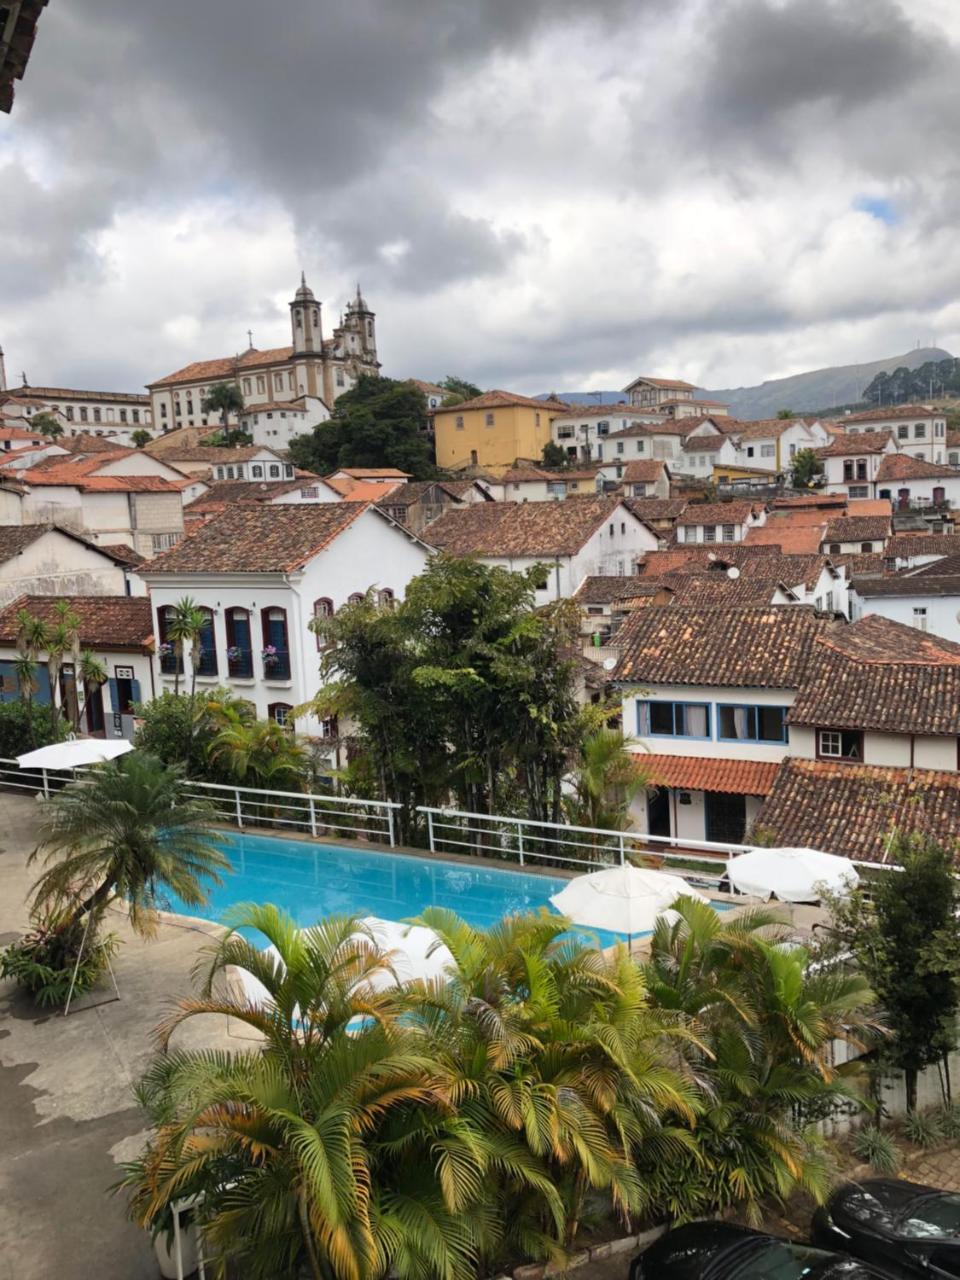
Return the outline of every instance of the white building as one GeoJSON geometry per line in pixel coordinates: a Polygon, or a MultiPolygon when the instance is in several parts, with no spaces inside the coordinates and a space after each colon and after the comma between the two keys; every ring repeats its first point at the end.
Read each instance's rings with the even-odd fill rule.
{"type": "Polygon", "coordinates": [[[615,459],[599,467],[598,475],[608,485],[622,485],[623,496],[631,498],[650,498],[667,499],[670,494],[671,468],[661,459],[646,459],[625,460],[615,459]]]}
{"type": "Polygon", "coordinates": [[[560,411],[551,421],[552,442],[563,448],[569,458],[585,461],[595,460],[604,456],[603,446],[607,438],[632,429],[661,421],[664,415],[655,409],[642,409],[623,403],[611,405],[579,405],[560,411]]]}
{"type": "Polygon", "coordinates": [[[594,495],[602,486],[602,480],[596,468],[553,472],[533,466],[511,468],[499,478],[499,490],[503,501],[521,502],[557,500],[572,496],[594,495]]]}
{"type": "Polygon", "coordinates": [[[877,476],[884,457],[897,453],[897,448],[893,438],[888,432],[843,435],[816,451],[824,467],[824,492],[843,494],[852,499],[870,499],[878,496],[877,476]]]}
{"type": "Polygon", "coordinates": [[[742,543],[749,529],[764,525],[766,518],[766,509],[764,505],[745,501],[729,501],[715,503],[690,503],[677,520],[676,532],[678,543],[742,543]]]}
{"type": "MultiPolygon", "coordinates": [[[[319,665],[323,642],[308,628],[312,618],[336,613],[343,605],[373,589],[383,603],[402,598],[411,579],[425,568],[430,548],[371,505],[341,502],[296,505],[249,504],[227,509],[170,552],[140,571],[151,591],[156,618],[158,645],[166,644],[168,612],[183,596],[190,596],[207,612],[209,624],[202,641],[197,680],[200,688],[223,684],[255,706],[258,717],[285,723],[292,708],[309,701],[320,688],[319,665]]],[[[296,726],[307,734],[337,738],[337,727],[305,716],[296,726]]],[[[161,686],[172,687],[176,676],[175,657],[161,646],[161,686]]],[[[189,655],[185,656],[186,678],[190,680],[189,655]]]]}
{"type": "Polygon", "coordinates": [[[866,555],[882,552],[886,542],[892,532],[892,515],[888,514],[873,516],[845,516],[831,519],[822,533],[822,550],[831,556],[846,555],[866,555]]]}
{"type": "Polygon", "coordinates": [[[240,355],[195,362],[148,385],[155,423],[163,432],[182,427],[220,426],[220,414],[203,410],[203,402],[214,385],[225,381],[238,386],[247,410],[273,403],[320,399],[330,407],[341,394],[353,387],[361,376],[379,372],[374,315],[358,290],[331,338],[324,338],[320,302],[303,280],[290,304],[292,346],[260,351],[252,346],[240,355]]]}
{"type": "Polygon", "coordinates": [[[634,379],[624,390],[630,404],[634,406],[660,410],[664,403],[677,400],[689,401],[696,389],[694,385],[682,380],[657,378],[641,376],[634,379]]]}
{"type": "Polygon", "coordinates": [[[88,391],[65,388],[31,386],[24,381],[20,386],[6,390],[0,385],[0,412],[6,419],[20,421],[27,427],[34,416],[41,413],[52,415],[63,429],[65,436],[75,436],[85,432],[115,439],[119,445],[129,445],[134,432],[145,429],[153,435],[153,423],[149,396],[141,394],[88,391]]]}
{"type": "Polygon", "coordinates": [[[951,558],[949,562],[931,564],[922,569],[900,574],[871,577],[854,577],[851,591],[851,607],[854,620],[875,615],[906,626],[937,635],[954,642],[960,642],[960,558],[951,558]]]}
{"type": "MultiPolygon", "coordinates": [[[[0,701],[12,701],[21,696],[15,667],[20,626],[16,616],[20,608],[51,626],[58,621],[53,607],[62,600],[79,619],[78,633],[81,650],[89,650],[106,670],[107,684],[87,687],[83,692],[82,731],[100,737],[132,739],[134,732],[134,706],[153,698],[155,691],[153,660],[154,642],[150,600],[145,596],[137,597],[97,595],[60,596],[42,595],[21,595],[0,610],[0,701]]],[[[78,710],[74,664],[68,654],[60,669],[58,699],[61,708],[78,710]]],[[[50,683],[45,651],[40,650],[34,672],[34,701],[50,704],[50,683]]]]}
{"type": "Polygon", "coordinates": [[[907,404],[875,409],[846,415],[836,420],[836,424],[848,435],[890,432],[898,450],[922,461],[946,464],[946,418],[944,412],[929,405],[907,404]]]}
{"type": "Polygon", "coordinates": [[[536,594],[538,603],[572,596],[583,579],[592,575],[623,575],[633,573],[636,561],[659,546],[660,538],[617,497],[571,498],[562,503],[550,502],[522,503],[490,502],[448,512],[428,526],[423,535],[435,547],[453,556],[473,556],[485,563],[521,572],[540,565],[545,572],[536,594]]]}
{"type": "Polygon", "coordinates": [[[311,432],[315,426],[330,419],[330,411],[320,397],[305,396],[288,402],[276,401],[252,406],[239,415],[240,427],[251,436],[255,445],[265,446],[275,450],[286,450],[294,437],[311,432]]]}
{"type": "Polygon", "coordinates": [[[805,605],[740,608],[670,606],[642,608],[628,615],[616,637],[621,656],[612,678],[621,691],[623,730],[635,739],[637,770],[650,781],[648,791],[635,807],[636,823],[641,831],[683,839],[740,843],[771,788],[779,765],[788,752],[787,717],[810,664],[814,640],[833,624],[805,605]]]}
{"type": "Polygon", "coordinates": [[[956,507],[960,504],[960,471],[952,467],[919,459],[906,453],[884,455],[878,468],[876,480],[879,498],[889,498],[897,509],[904,510],[913,507],[941,507],[945,505],[956,507]]]}
{"type": "Polygon", "coordinates": [[[682,442],[679,455],[672,464],[675,470],[691,476],[706,480],[711,480],[714,465],[736,465],[739,456],[734,437],[711,433],[690,436],[682,442]]]}
{"type": "Polygon", "coordinates": [[[107,546],[97,547],[74,532],[42,524],[0,525],[0,607],[23,595],[78,596],[121,595],[142,595],[146,590],[130,562],[120,553],[107,546]]]}

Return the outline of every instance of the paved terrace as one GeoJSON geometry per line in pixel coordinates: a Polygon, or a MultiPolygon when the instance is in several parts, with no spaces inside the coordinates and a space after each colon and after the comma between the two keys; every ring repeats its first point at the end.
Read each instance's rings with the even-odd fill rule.
{"type": "MultiPolygon", "coordinates": [[[[123,943],[114,965],[122,999],[94,1007],[95,995],[86,996],[69,1016],[39,1012],[6,981],[0,980],[0,1276],[28,1280],[154,1280],[159,1273],[148,1236],[126,1220],[124,1198],[108,1196],[106,1189],[119,1177],[118,1163],[137,1155],[145,1135],[143,1119],[131,1096],[131,1085],[151,1058],[151,1033],[173,998],[190,990],[190,970],[208,937],[200,929],[168,923],[147,943],[135,937],[119,914],[114,926],[123,943]]],[[[0,946],[22,934],[27,923],[24,902],[36,872],[25,865],[35,841],[37,800],[0,792],[0,946]]],[[[226,1021],[199,1019],[179,1032],[180,1043],[242,1047],[240,1041],[227,1035],[226,1021]]]]}

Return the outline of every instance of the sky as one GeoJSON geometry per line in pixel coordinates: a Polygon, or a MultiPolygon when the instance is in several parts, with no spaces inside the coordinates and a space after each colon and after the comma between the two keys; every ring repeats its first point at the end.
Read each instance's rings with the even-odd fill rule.
{"type": "Polygon", "coordinates": [[[234,354],[252,340],[262,349],[289,342],[289,302],[304,269],[331,330],[358,280],[377,318],[380,357],[387,376],[436,379],[448,374],[525,393],[621,387],[638,374],[681,377],[705,388],[744,385],[820,366],[883,358],[932,341],[960,354],[960,7],[952,0],[430,0],[281,0],[50,1],[11,116],[0,116],[0,334],[10,382],[131,391],[193,360],[234,354]]]}

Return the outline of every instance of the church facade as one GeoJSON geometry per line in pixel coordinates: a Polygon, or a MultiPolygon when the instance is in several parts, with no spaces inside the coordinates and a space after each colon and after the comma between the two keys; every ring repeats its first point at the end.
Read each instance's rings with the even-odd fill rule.
{"type": "Polygon", "coordinates": [[[290,305],[292,346],[266,350],[251,348],[236,356],[195,362],[148,385],[151,401],[154,429],[166,432],[182,427],[219,426],[219,413],[204,414],[201,404],[213,385],[227,380],[240,388],[246,410],[320,399],[330,408],[341,394],[353,387],[363,374],[378,374],[375,317],[358,289],[330,338],[323,337],[321,304],[303,278],[290,305]]]}

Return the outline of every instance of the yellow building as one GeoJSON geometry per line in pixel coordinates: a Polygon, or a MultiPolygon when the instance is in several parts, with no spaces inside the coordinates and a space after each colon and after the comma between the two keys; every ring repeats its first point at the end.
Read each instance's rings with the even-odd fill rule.
{"type": "Polygon", "coordinates": [[[557,414],[569,412],[569,406],[560,401],[531,399],[501,390],[492,390],[475,398],[447,408],[438,408],[434,414],[436,460],[439,466],[446,469],[458,469],[476,465],[495,472],[511,468],[518,459],[540,460],[544,446],[551,440],[551,421],[557,414]]]}

